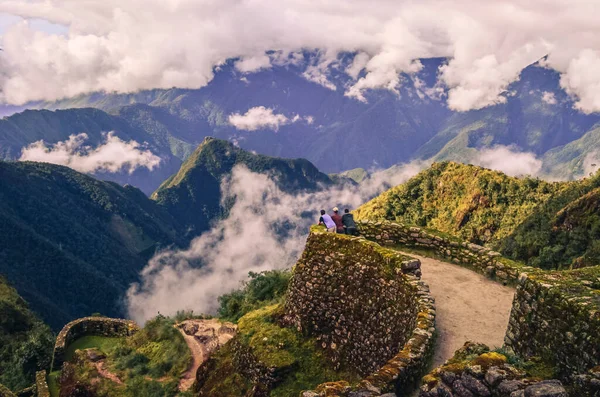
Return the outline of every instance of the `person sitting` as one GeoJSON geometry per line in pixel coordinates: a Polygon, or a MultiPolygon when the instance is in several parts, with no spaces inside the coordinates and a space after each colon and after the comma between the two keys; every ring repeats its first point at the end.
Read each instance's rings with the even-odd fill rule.
{"type": "Polygon", "coordinates": [[[358,235],[358,234],[355,221],[354,222],[353,214],[349,213],[349,209],[346,208],[344,211],[345,212],[343,216],[342,217],[342,223],[345,230],[346,234],[351,235],[358,235]]]}
{"type": "Polygon", "coordinates": [[[332,232],[333,234],[336,230],[336,225],[334,221],[332,219],[330,215],[326,214],[325,210],[321,210],[321,216],[319,219],[319,225],[323,225],[327,228],[327,232],[332,232]]]}
{"type": "Polygon", "coordinates": [[[344,234],[345,230],[342,221],[342,217],[343,216],[339,215],[339,211],[338,207],[334,207],[333,209],[334,215],[330,216],[334,222],[336,226],[336,232],[340,234],[344,234]]]}

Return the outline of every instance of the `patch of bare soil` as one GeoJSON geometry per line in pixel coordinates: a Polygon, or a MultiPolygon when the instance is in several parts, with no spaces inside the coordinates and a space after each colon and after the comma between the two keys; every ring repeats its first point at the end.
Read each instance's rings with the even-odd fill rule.
{"type": "Polygon", "coordinates": [[[197,320],[187,320],[177,324],[176,326],[183,336],[189,348],[192,355],[192,363],[179,381],[179,391],[186,391],[190,389],[194,382],[198,368],[209,356],[232,338],[237,333],[237,328],[234,324],[213,319],[207,320],[197,320]]]}
{"type": "Polygon", "coordinates": [[[422,280],[428,284],[436,305],[436,327],[438,334],[433,361],[434,367],[442,364],[454,354],[466,341],[484,343],[492,348],[502,346],[511,310],[515,289],[494,282],[475,272],[457,265],[409,253],[406,254],[421,260],[422,280]]]}

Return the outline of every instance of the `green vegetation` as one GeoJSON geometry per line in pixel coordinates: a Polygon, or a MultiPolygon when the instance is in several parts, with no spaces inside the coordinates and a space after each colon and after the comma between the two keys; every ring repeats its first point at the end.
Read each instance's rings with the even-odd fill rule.
{"type": "Polygon", "coordinates": [[[65,353],[65,361],[70,361],[74,358],[76,350],[83,350],[93,348],[97,349],[105,354],[118,344],[121,338],[109,337],[97,336],[93,336],[83,336],[67,346],[65,353]]]}
{"type": "Polygon", "coordinates": [[[544,269],[556,269],[600,265],[600,175],[580,181],[549,183],[538,179],[509,177],[501,173],[474,166],[448,162],[435,164],[403,184],[391,189],[355,211],[357,219],[385,219],[428,228],[459,237],[478,244],[486,244],[513,259],[544,269]]]}
{"type": "Polygon", "coordinates": [[[223,177],[229,175],[236,165],[243,165],[251,171],[259,173],[268,173],[274,176],[279,187],[286,192],[298,192],[304,190],[315,190],[320,183],[330,184],[331,180],[328,176],[322,173],[308,161],[303,159],[283,159],[254,154],[243,150],[227,141],[210,138],[205,140],[184,163],[178,173],[166,180],[152,196],[154,200],[169,211],[180,223],[190,230],[192,234],[196,235],[208,229],[211,221],[217,218],[226,216],[233,202],[221,204],[221,182],[223,177]]]}
{"type": "Polygon", "coordinates": [[[291,272],[287,270],[271,270],[258,273],[250,272],[249,275],[250,281],[244,282],[242,288],[221,296],[219,298],[220,307],[218,312],[221,318],[228,321],[236,321],[246,314],[261,307],[272,304],[277,301],[281,300],[285,293],[291,276],[291,272]]]}
{"type": "Polygon", "coordinates": [[[140,191],[130,186],[123,187],[111,182],[103,182],[65,167],[41,163],[21,162],[13,163],[0,161],[0,244],[2,251],[0,258],[0,271],[50,326],[57,330],[72,319],[98,312],[115,317],[122,315],[116,301],[105,297],[119,298],[133,281],[137,281],[139,272],[157,249],[174,243],[184,245],[183,232],[173,218],[140,191]]]}
{"type": "Polygon", "coordinates": [[[35,372],[49,367],[53,350],[54,338],[49,328],[38,319],[29,309],[26,303],[17,293],[15,289],[8,285],[5,279],[0,276],[0,383],[12,390],[20,390],[30,386],[35,382],[35,372]]]}
{"type": "MultiPolygon", "coordinates": [[[[316,339],[304,336],[292,328],[283,327],[280,323],[284,308],[279,303],[250,312],[238,321],[238,334],[235,339],[246,349],[263,365],[274,369],[278,380],[269,395],[276,397],[283,397],[299,395],[302,390],[308,390],[322,383],[342,379],[352,382],[360,379],[358,375],[349,370],[344,369],[336,371],[322,349],[318,348],[316,339]]],[[[241,395],[239,390],[247,390],[249,386],[248,380],[240,379],[240,370],[235,368],[235,360],[231,361],[233,352],[221,351],[214,357],[217,361],[214,368],[209,375],[209,379],[201,391],[206,395],[224,396],[241,395]]]]}
{"type": "Polygon", "coordinates": [[[174,396],[178,394],[178,385],[181,374],[189,367],[191,355],[183,337],[174,326],[174,320],[160,316],[148,322],[142,330],[128,338],[83,338],[75,342],[73,348],[89,349],[74,351],[70,362],[65,367],[60,377],[61,391],[72,392],[77,389],[95,396],[115,396],[132,397],[141,395],[148,396],[174,396]],[[111,374],[118,382],[101,373],[97,364],[88,357],[91,347],[95,355],[106,355],[102,369],[111,374]]]}
{"type": "Polygon", "coordinates": [[[47,379],[49,390],[51,397],[59,397],[60,389],[60,371],[54,371],[50,373],[49,373],[47,377],[47,379]]]}

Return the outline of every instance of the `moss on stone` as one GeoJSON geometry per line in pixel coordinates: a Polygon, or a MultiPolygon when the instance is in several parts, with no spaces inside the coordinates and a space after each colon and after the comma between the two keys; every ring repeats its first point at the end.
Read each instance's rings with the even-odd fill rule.
{"type": "Polygon", "coordinates": [[[480,365],[482,368],[487,369],[492,366],[498,366],[503,364],[507,362],[507,357],[504,355],[497,352],[488,352],[490,353],[485,353],[477,357],[473,362],[474,365],[480,365]]]}

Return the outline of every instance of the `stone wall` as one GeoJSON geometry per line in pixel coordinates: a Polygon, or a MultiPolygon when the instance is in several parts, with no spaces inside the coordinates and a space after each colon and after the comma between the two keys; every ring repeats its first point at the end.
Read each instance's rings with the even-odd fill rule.
{"type": "Polygon", "coordinates": [[[6,387],[1,384],[0,385],[0,397],[15,397],[15,394],[14,394],[6,387]]]}
{"type": "Polygon", "coordinates": [[[423,379],[424,383],[420,391],[419,397],[444,397],[485,396],[508,397],[567,397],[567,392],[559,380],[540,380],[529,376],[524,370],[507,363],[508,359],[505,355],[494,352],[490,352],[488,346],[467,342],[454,356],[443,365],[435,369],[423,379]]]}
{"type": "Polygon", "coordinates": [[[536,273],[537,269],[520,264],[502,257],[500,254],[485,247],[463,241],[437,232],[416,227],[412,227],[399,223],[387,221],[358,221],[358,228],[361,235],[370,240],[375,241],[382,245],[395,246],[400,245],[425,249],[433,251],[436,255],[442,257],[451,262],[468,267],[494,280],[507,284],[516,284],[523,273],[536,273]]]}
{"type": "Polygon", "coordinates": [[[36,372],[36,385],[37,397],[50,397],[50,393],[47,382],[46,372],[47,371],[44,370],[36,372]]]}
{"type": "Polygon", "coordinates": [[[315,391],[305,392],[305,395],[346,395],[353,390],[361,389],[370,395],[402,389],[419,378],[433,349],[435,314],[434,304],[427,286],[414,275],[420,273],[420,262],[361,238],[325,233],[313,227],[302,256],[294,268],[285,307],[287,323],[316,338],[334,363],[354,368],[367,377],[358,385],[349,385],[343,381],[320,385],[315,391]]]}
{"type": "Polygon", "coordinates": [[[57,337],[54,352],[52,368],[58,368],[63,364],[65,351],[69,344],[82,337],[90,335],[112,337],[124,337],[132,335],[140,329],[135,322],[128,320],[108,318],[106,317],[87,317],[75,320],[65,325],[57,337]]]}
{"type": "Polygon", "coordinates": [[[505,345],[511,349],[518,355],[526,358],[536,356],[556,366],[560,379],[570,381],[573,375],[582,374],[594,367],[600,365],[600,266],[572,271],[543,273],[523,279],[517,290],[505,339],[505,345]]]}
{"type": "Polygon", "coordinates": [[[294,269],[285,306],[286,322],[299,330],[317,338],[333,362],[355,368],[362,374],[366,375],[378,369],[401,349],[415,325],[417,316],[416,287],[410,283],[402,271],[401,263],[407,258],[393,251],[385,250],[377,245],[360,238],[353,238],[332,234],[313,232],[309,236],[305,250],[294,269]]]}

